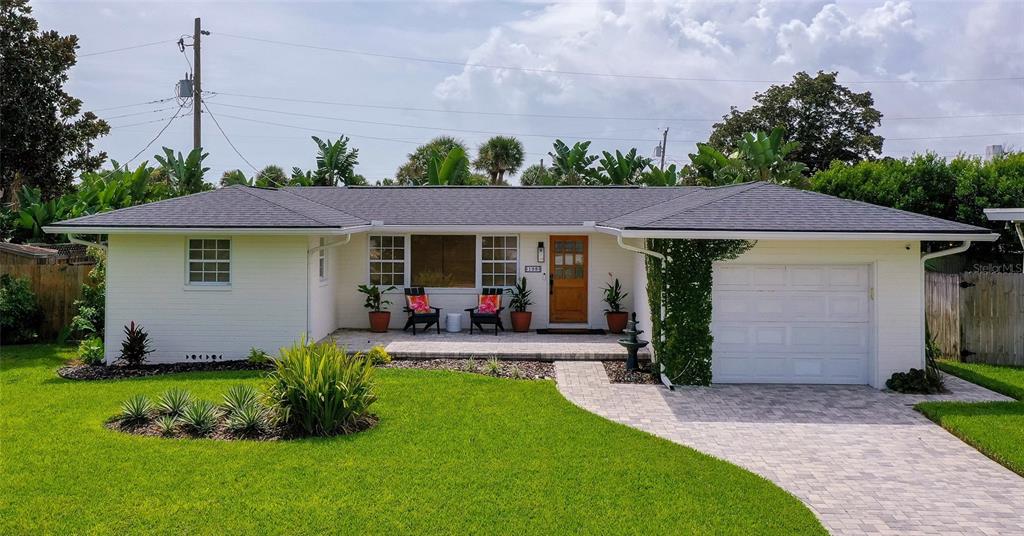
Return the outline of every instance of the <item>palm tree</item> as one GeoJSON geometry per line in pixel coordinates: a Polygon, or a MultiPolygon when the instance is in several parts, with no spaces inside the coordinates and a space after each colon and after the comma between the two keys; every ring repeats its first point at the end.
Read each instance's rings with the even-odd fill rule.
{"type": "MultiPolygon", "coordinates": [[[[442,156],[449,154],[452,149],[458,147],[465,153],[468,152],[464,142],[449,136],[439,136],[418,147],[412,152],[408,154],[408,161],[400,166],[396,173],[394,182],[399,185],[419,185],[429,183],[428,168],[433,158],[438,155],[442,156]]],[[[469,175],[469,162],[467,158],[462,164],[464,169],[459,173],[469,175]]]]}
{"type": "Polygon", "coordinates": [[[489,175],[491,185],[498,185],[505,184],[504,177],[506,173],[513,174],[523,165],[525,154],[524,146],[517,138],[504,136],[495,136],[483,143],[478,150],[478,158],[472,163],[476,169],[489,175]]]}
{"type": "Polygon", "coordinates": [[[315,184],[319,186],[337,186],[339,182],[347,186],[352,182],[355,167],[358,163],[358,149],[348,149],[349,138],[342,135],[339,139],[333,142],[329,138],[325,141],[315,136],[311,136],[318,148],[318,153],[316,159],[317,168],[314,174],[315,178],[315,184]]]}
{"type": "Polygon", "coordinates": [[[253,180],[253,185],[257,187],[266,188],[280,188],[288,185],[289,181],[288,177],[280,166],[274,165],[267,165],[257,173],[253,180]]]}

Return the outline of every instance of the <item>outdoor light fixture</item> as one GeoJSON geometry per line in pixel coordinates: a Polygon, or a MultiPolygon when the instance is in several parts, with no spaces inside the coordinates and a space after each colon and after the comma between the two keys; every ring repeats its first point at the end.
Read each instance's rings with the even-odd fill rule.
{"type": "Polygon", "coordinates": [[[538,242],[537,251],[537,263],[545,263],[545,249],[544,242],[538,242]]]}

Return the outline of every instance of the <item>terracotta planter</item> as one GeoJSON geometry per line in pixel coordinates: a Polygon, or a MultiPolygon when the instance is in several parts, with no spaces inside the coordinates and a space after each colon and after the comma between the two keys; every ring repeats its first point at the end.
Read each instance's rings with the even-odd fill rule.
{"type": "Polygon", "coordinates": [[[511,315],[512,331],[521,333],[529,331],[532,318],[532,312],[526,311],[518,312],[520,311],[511,311],[511,315]]]}
{"type": "Polygon", "coordinates": [[[624,311],[612,312],[606,312],[606,316],[609,332],[618,334],[623,332],[626,326],[628,319],[628,313],[624,311]]]}
{"type": "Polygon", "coordinates": [[[391,313],[388,311],[369,311],[370,331],[376,333],[382,333],[387,331],[389,326],[391,313]]]}

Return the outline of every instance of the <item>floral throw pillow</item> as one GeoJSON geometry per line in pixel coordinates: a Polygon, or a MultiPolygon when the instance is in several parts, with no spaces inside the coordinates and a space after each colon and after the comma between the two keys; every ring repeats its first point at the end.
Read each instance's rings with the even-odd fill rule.
{"type": "Polygon", "coordinates": [[[416,295],[414,296],[406,296],[408,307],[416,313],[419,314],[426,313],[430,313],[431,309],[429,303],[429,297],[426,295],[416,295]]]}
{"type": "Polygon", "coordinates": [[[477,309],[480,314],[495,314],[500,306],[500,295],[480,295],[477,309]]]}

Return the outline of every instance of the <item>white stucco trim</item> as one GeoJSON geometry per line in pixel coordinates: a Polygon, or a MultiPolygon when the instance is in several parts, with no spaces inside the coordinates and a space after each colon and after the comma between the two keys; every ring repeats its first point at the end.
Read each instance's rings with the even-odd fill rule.
{"type": "MultiPolygon", "coordinates": [[[[998,239],[999,235],[995,233],[885,233],[859,232],[787,232],[765,231],[671,231],[649,230],[623,230],[618,233],[624,238],[663,238],[686,239],[726,239],[749,240],[820,240],[824,241],[847,240],[888,241],[961,241],[965,240],[990,242],[998,239]]],[[[612,229],[599,227],[598,231],[607,232],[603,229],[612,229]]]]}

